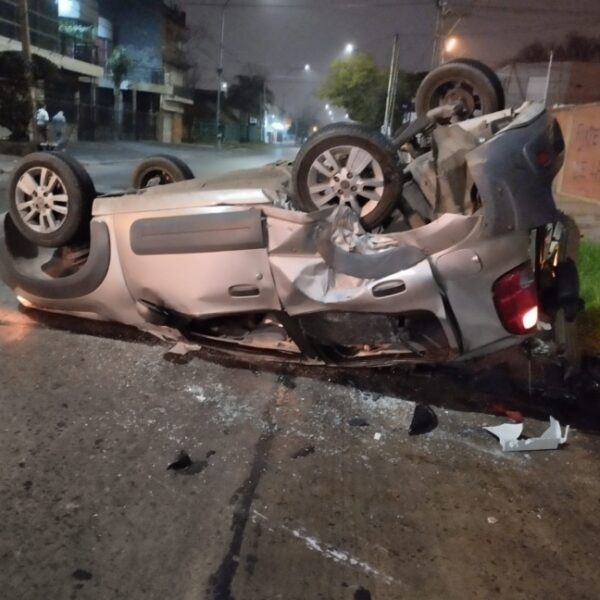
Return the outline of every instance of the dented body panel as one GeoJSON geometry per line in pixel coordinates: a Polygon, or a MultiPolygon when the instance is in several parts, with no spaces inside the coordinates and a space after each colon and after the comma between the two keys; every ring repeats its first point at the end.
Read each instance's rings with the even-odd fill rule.
{"type": "Polygon", "coordinates": [[[545,112],[525,109],[516,116],[510,110],[436,130],[432,151],[414,160],[409,167],[411,194],[424,211],[424,226],[409,228],[397,214],[386,229],[367,234],[355,212],[345,205],[304,214],[290,209],[289,166],[280,164],[206,181],[192,180],[122,195],[97,198],[94,204],[89,248],[40,249],[26,240],[4,215],[0,224],[0,275],[26,306],[88,318],[125,323],[170,339],[189,339],[235,351],[261,352],[285,360],[363,365],[458,360],[520,343],[524,336],[510,333],[501,319],[494,293],[497,280],[531,262],[530,231],[557,218],[550,190],[551,168],[539,162],[540,154],[554,148],[545,112]],[[516,160],[515,147],[521,144],[527,158],[516,160]]]}

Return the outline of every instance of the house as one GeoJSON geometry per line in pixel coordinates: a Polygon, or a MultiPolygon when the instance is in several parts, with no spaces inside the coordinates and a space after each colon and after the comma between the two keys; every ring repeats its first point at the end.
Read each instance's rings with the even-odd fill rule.
{"type": "MultiPolygon", "coordinates": [[[[145,0],[142,6],[139,2],[125,2],[121,0],[99,0],[99,11],[106,24],[111,24],[111,30],[105,33],[111,37],[107,47],[120,46],[124,49],[130,64],[126,78],[121,85],[124,107],[124,128],[136,137],[151,137],[167,143],[181,143],[183,136],[183,116],[185,106],[193,104],[192,92],[186,87],[187,75],[190,66],[182,49],[188,34],[185,13],[171,0],[145,0]]],[[[98,102],[103,107],[110,107],[113,93],[113,82],[109,72],[99,81],[98,102]]]]}
{"type": "MultiPolygon", "coordinates": [[[[63,32],[60,15],[68,4],[67,0],[29,0],[28,7],[31,47],[32,54],[47,59],[59,69],[60,80],[53,85],[51,97],[47,95],[46,87],[41,82],[37,84],[36,94],[39,103],[46,102],[51,115],[59,110],[64,110],[70,123],[75,123],[78,119],[78,107],[81,96],[89,95],[91,86],[103,76],[104,70],[98,61],[94,52],[83,50],[85,44],[63,32]]],[[[21,52],[19,8],[19,0],[0,0],[0,52],[13,51],[21,52]]]]}
{"type": "MultiPolygon", "coordinates": [[[[580,62],[553,62],[548,83],[547,105],[566,104],[579,104],[600,101],[600,63],[580,62]]],[[[545,98],[548,72],[548,62],[543,63],[512,63],[501,68],[497,72],[505,90],[507,106],[516,106],[527,100],[543,102],[545,98]]]]}

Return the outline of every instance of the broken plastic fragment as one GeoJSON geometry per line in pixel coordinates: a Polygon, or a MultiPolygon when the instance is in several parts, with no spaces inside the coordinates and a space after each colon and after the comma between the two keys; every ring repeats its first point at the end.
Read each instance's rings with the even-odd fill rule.
{"type": "Polygon", "coordinates": [[[569,426],[566,426],[563,437],[560,424],[554,417],[550,417],[550,423],[548,428],[544,431],[540,437],[520,440],[518,439],[522,432],[523,428],[523,423],[511,424],[509,423],[491,427],[484,427],[484,429],[497,437],[500,443],[502,450],[506,452],[515,451],[554,450],[567,441],[569,426]]]}
{"type": "Polygon", "coordinates": [[[380,432],[378,432],[374,434],[374,439],[375,441],[379,441],[381,439],[382,435],[380,432]]]}
{"type": "Polygon", "coordinates": [[[438,424],[438,420],[436,414],[430,406],[422,404],[417,404],[413,416],[409,429],[409,435],[417,435],[427,433],[436,428],[438,424]]]}
{"type": "Polygon", "coordinates": [[[183,356],[189,352],[202,350],[202,346],[182,341],[178,341],[174,346],[169,349],[168,354],[183,356]]]}

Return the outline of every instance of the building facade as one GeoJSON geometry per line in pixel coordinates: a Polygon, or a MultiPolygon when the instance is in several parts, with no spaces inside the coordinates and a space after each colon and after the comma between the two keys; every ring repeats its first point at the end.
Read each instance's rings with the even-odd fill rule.
{"type": "MultiPolygon", "coordinates": [[[[38,103],[47,103],[51,114],[63,109],[70,125],[71,136],[87,139],[112,138],[118,121],[122,135],[130,139],[149,139],[179,143],[183,137],[183,119],[184,107],[193,103],[193,95],[186,86],[188,65],[183,48],[187,35],[186,14],[171,0],[126,1],[122,0],[29,0],[29,17],[32,52],[49,60],[61,70],[61,85],[54,85],[50,94],[41,86],[38,91],[38,103]],[[121,85],[122,103],[115,103],[114,84],[110,70],[110,55],[117,45],[124,48],[130,67],[121,85]],[[119,105],[118,118],[115,112],[115,105],[119,105]]],[[[19,8],[19,0],[0,0],[0,51],[21,51],[19,8]]]]}
{"type": "MultiPolygon", "coordinates": [[[[99,0],[100,15],[112,24],[112,46],[122,46],[129,61],[129,70],[121,86],[124,105],[124,125],[134,129],[136,136],[146,137],[150,129],[156,128],[156,139],[169,143],[180,143],[183,138],[183,116],[185,106],[193,104],[193,95],[186,86],[189,67],[183,48],[187,35],[186,16],[175,3],[162,0],[145,0],[142,10],[139,2],[124,2],[120,0],[99,0]]],[[[109,70],[99,83],[101,96],[105,98],[114,87],[109,70]]]]}

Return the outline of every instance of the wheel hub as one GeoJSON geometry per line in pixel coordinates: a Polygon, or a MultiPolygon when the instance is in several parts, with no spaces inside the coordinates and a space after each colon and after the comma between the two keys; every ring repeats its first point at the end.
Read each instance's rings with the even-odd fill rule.
{"type": "Polygon", "coordinates": [[[322,207],[328,204],[348,204],[359,216],[364,216],[374,209],[382,196],[385,184],[383,171],[380,164],[368,150],[356,146],[348,145],[346,146],[335,146],[325,151],[314,160],[309,171],[307,183],[312,200],[317,207],[322,207]]]}
{"type": "Polygon", "coordinates": [[[16,207],[23,222],[31,230],[41,233],[51,233],[59,229],[63,224],[68,213],[69,206],[68,197],[65,191],[65,187],[58,174],[45,167],[33,167],[25,172],[18,181],[15,193],[16,207]]]}

